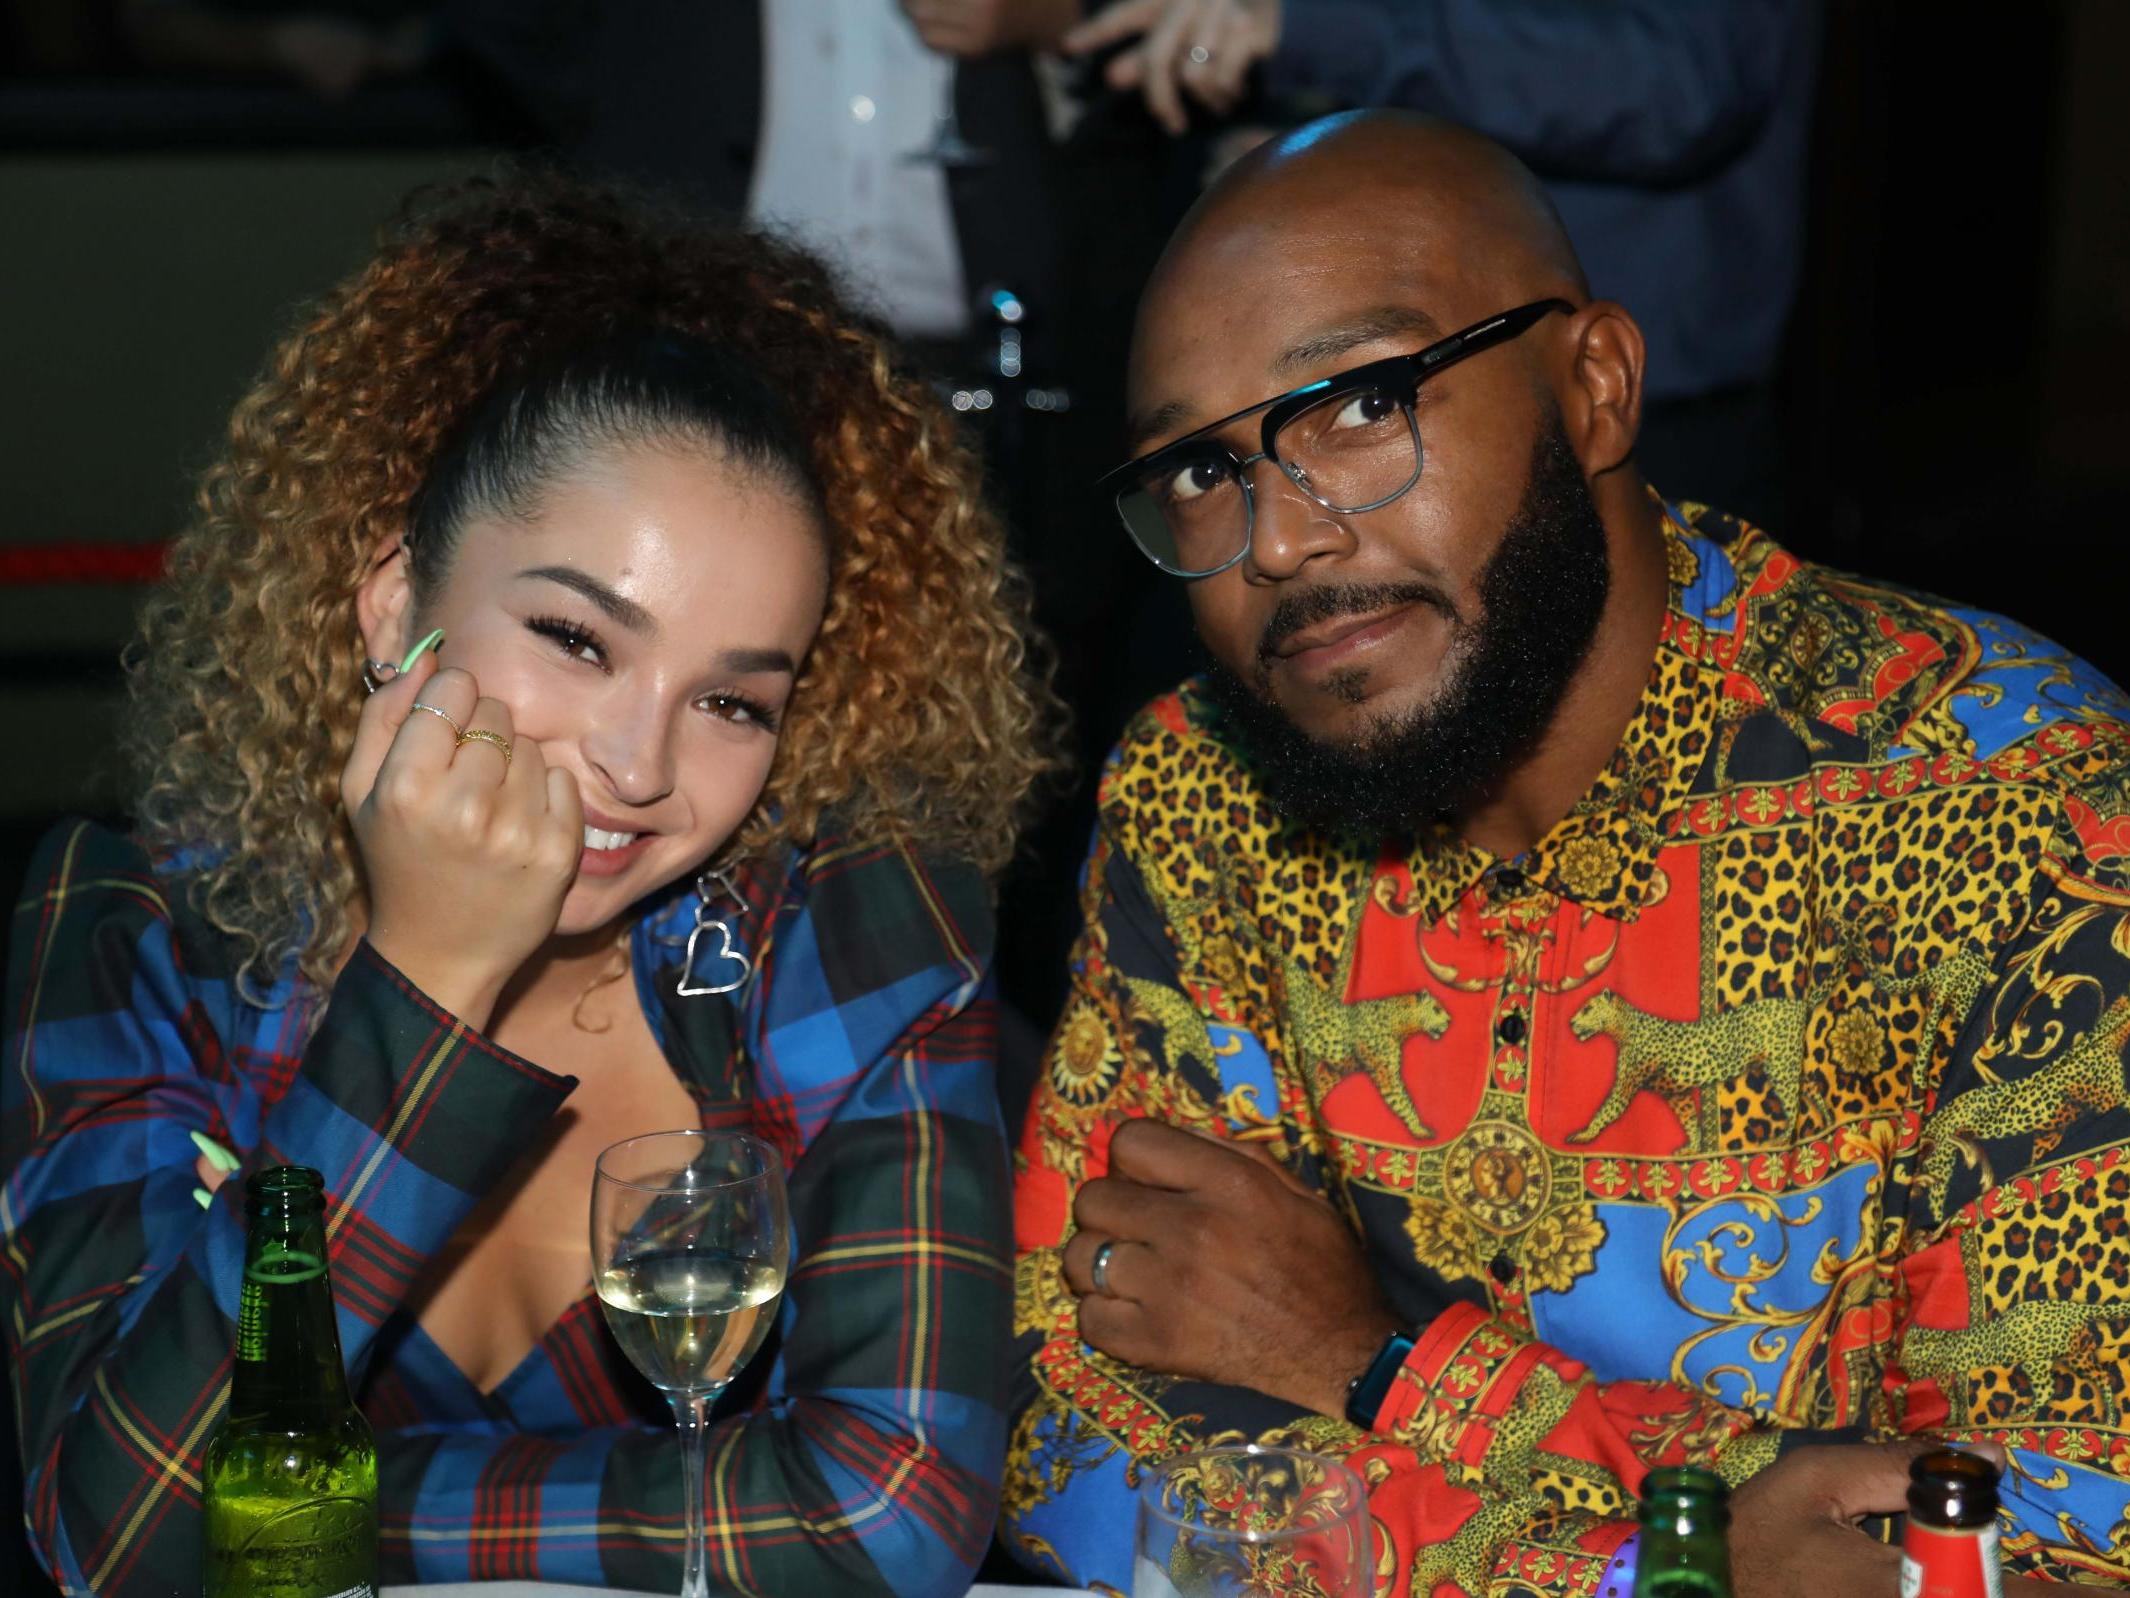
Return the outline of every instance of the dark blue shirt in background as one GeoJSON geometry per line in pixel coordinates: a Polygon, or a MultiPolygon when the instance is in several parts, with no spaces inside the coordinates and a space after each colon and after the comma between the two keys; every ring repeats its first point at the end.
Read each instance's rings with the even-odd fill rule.
{"type": "Polygon", "coordinates": [[[1268,87],[1278,96],[1327,96],[1348,106],[1396,106],[1441,115],[1500,141],[1542,177],[1579,252],[1594,292],[1626,304],[1648,341],[1646,395],[1651,402],[1698,396],[1765,382],[1775,366],[1798,279],[1807,145],[1821,25],[1817,0],[1284,0],[1280,49],[1269,64],[1268,87]]]}

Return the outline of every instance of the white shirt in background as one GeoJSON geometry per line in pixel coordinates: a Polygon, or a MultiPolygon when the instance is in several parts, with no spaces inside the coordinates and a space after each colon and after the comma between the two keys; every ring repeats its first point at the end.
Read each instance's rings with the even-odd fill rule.
{"type": "Polygon", "coordinates": [[[749,217],[789,233],[833,263],[856,298],[878,310],[900,334],[948,338],[965,331],[969,317],[968,296],[942,167],[904,158],[931,145],[952,72],[951,60],[926,50],[896,0],[762,0],[765,66],[763,132],[749,200],[749,217]]]}

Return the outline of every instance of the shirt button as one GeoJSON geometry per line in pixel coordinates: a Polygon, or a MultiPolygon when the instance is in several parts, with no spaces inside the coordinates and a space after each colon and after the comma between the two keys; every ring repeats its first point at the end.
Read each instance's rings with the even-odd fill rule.
{"type": "Polygon", "coordinates": [[[1513,867],[1506,867],[1497,872],[1494,881],[1494,885],[1497,892],[1504,895],[1514,895],[1522,892],[1526,884],[1525,876],[1521,871],[1513,867]]]}
{"type": "Polygon", "coordinates": [[[1506,1286],[1517,1276],[1517,1268],[1511,1259],[1504,1252],[1498,1252],[1488,1265],[1489,1273],[1499,1285],[1506,1286]]]}
{"type": "Polygon", "coordinates": [[[866,95],[860,94],[852,97],[849,103],[850,114],[858,123],[870,123],[876,115],[877,107],[872,98],[866,95]]]}
{"type": "Polygon", "coordinates": [[[1504,1044],[1514,1046],[1522,1043],[1527,1033],[1527,1027],[1523,1015],[1514,1011],[1501,1018],[1497,1025],[1497,1037],[1504,1044]]]}

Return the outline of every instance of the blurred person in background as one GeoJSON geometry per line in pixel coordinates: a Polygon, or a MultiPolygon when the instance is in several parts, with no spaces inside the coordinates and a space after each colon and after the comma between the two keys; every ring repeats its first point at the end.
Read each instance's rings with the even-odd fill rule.
{"type": "Polygon", "coordinates": [[[1819,56],[1820,0],[1425,0],[1112,0],[1066,37],[1069,52],[1117,51],[1104,68],[1110,85],[1142,95],[1163,126],[1177,134],[1203,120],[1297,107],[1306,115],[1341,107],[1399,107],[1443,116],[1497,140],[1540,176],[1597,290],[1629,306],[1648,338],[1650,385],[1638,448],[1645,470],[1671,492],[1780,527],[1785,499],[1774,377],[1801,270],[1807,150],[1819,56]]]}
{"type": "Polygon", "coordinates": [[[124,0],[119,13],[123,34],[134,56],[145,65],[189,75],[289,80],[326,101],[342,101],[367,83],[410,76],[422,70],[434,57],[433,6],[416,0],[292,0],[124,0]]]}
{"type": "Polygon", "coordinates": [[[586,1219],[597,1152],[636,1133],[697,1125],[751,1130],[784,1158],[797,1244],[776,1332],[711,1414],[711,1586],[890,1594],[960,1590],[991,1538],[1004,1436],[1008,1176],[995,1096],[990,887],[1043,754],[1042,690],[1024,667],[1019,593],[970,457],[933,394],[899,375],[811,258],[729,225],[667,216],[554,177],[431,195],[359,274],[311,310],[243,401],[132,652],[136,834],[65,824],[39,850],[10,938],[0,1138],[5,1334],[17,1381],[30,1539],[65,1588],[128,1597],[198,1589],[200,1521],[186,1493],[229,1369],[245,1171],[296,1162],[326,1173],[345,1358],[380,1447],[381,1567],[388,1583],[509,1576],[670,1592],[678,1585],[681,1460],[664,1400],[622,1359],[591,1292],[586,1219]]]}

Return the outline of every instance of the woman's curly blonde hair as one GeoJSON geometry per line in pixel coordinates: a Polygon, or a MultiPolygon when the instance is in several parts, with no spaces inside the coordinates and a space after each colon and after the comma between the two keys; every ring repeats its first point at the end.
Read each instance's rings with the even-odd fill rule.
{"type": "Polygon", "coordinates": [[[809,449],[829,528],[832,567],[825,618],[790,704],[769,784],[732,852],[808,841],[831,808],[839,831],[862,840],[902,838],[997,869],[1009,859],[1030,792],[1052,759],[1055,701],[1031,660],[1026,597],[979,491],[979,469],[941,405],[896,363],[881,335],[847,308],[819,262],[759,233],[699,220],[552,173],[514,172],[415,197],[369,265],[310,310],[233,413],[225,453],[204,475],[195,523],[178,539],[129,655],[131,702],[125,743],[139,773],[135,819],[149,847],[188,860],[194,902],[212,925],[237,940],[247,987],[271,982],[293,954],[308,979],[327,982],[363,914],[359,862],[337,789],[364,695],[355,592],[378,552],[407,529],[411,506],[440,450],[485,396],[543,355],[636,328],[721,346],[770,382],[809,449]]]}

